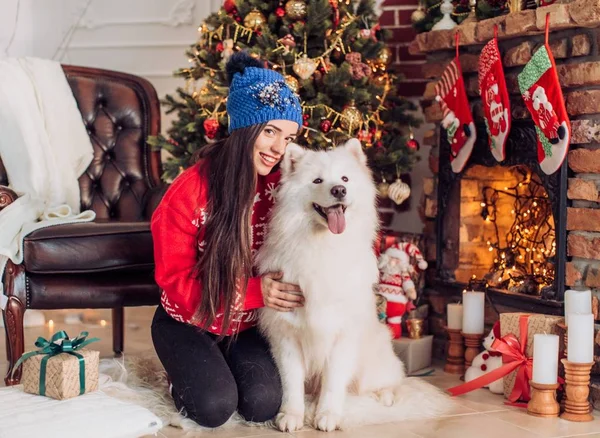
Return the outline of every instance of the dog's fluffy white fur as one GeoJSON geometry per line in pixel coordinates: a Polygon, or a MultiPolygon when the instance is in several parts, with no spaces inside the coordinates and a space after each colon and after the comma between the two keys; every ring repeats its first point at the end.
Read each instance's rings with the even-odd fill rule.
{"type": "MultiPolygon", "coordinates": [[[[389,334],[386,327],[377,321],[372,285],[379,279],[372,245],[376,230],[375,190],[359,142],[354,140],[330,152],[309,152],[290,144],[282,165],[283,177],[267,240],[258,256],[262,272],[283,270],[285,281],[300,284],[306,298],[306,306],[291,313],[282,313],[267,309],[261,310],[260,327],[272,345],[272,351],[282,376],[284,396],[280,414],[274,419],[278,429],[291,431],[302,428],[305,423],[327,430],[387,422],[438,417],[448,413],[454,404],[441,391],[421,379],[404,377],[403,365],[394,355],[389,334]],[[330,233],[326,222],[313,208],[313,203],[326,206],[340,202],[332,197],[330,190],[333,185],[344,185],[347,189],[344,233],[338,234],[330,233]],[[320,384],[320,390],[314,388],[305,395],[304,381],[320,384]],[[373,395],[388,407],[360,394],[373,395]],[[318,178],[323,180],[319,185],[312,182],[318,178]]],[[[164,422],[198,434],[203,428],[176,412],[161,365],[152,353],[149,358],[132,358],[124,364],[117,360],[103,360],[99,370],[112,378],[100,385],[101,389],[116,397],[142,405],[158,415],[164,422]]],[[[236,414],[224,427],[232,426],[243,421],[236,414]]],[[[340,231],[339,221],[333,229],[340,231]]]]}
{"type": "Polygon", "coordinates": [[[274,422],[281,431],[292,431],[302,428],[305,418],[305,383],[316,391],[318,399],[313,425],[324,432],[340,428],[345,400],[348,392],[360,395],[372,395],[387,407],[400,397],[400,389],[405,375],[404,366],[394,353],[388,328],[377,320],[374,287],[379,275],[373,245],[378,227],[375,187],[359,140],[353,139],[331,151],[310,151],[293,144],[289,145],[282,163],[282,178],[265,243],[257,255],[257,265],[261,273],[281,271],[285,274],[282,281],[299,285],[306,299],[305,306],[290,312],[281,312],[268,308],[260,309],[259,326],[269,342],[282,379],[283,397],[281,409],[274,422]],[[345,230],[337,234],[330,230],[327,219],[317,211],[341,203],[345,209],[345,230]],[[346,196],[340,199],[332,194],[332,187],[345,186],[346,196]]]}

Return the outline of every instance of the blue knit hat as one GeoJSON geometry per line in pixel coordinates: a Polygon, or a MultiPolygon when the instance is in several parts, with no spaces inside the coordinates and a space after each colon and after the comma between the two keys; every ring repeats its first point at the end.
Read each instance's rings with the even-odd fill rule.
{"type": "Polygon", "coordinates": [[[301,127],[303,122],[302,110],[298,96],[289,87],[280,73],[262,67],[261,63],[244,52],[235,52],[227,63],[226,69],[229,77],[230,87],[227,103],[227,110],[229,117],[229,132],[241,128],[274,120],[287,120],[295,122],[301,127]]]}

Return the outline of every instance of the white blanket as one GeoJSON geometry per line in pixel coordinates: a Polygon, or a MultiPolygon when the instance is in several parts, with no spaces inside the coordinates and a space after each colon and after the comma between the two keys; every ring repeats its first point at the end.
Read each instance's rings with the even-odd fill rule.
{"type": "MultiPolygon", "coordinates": [[[[91,221],[96,217],[93,211],[80,212],[80,195],[78,178],[87,168],[93,158],[93,147],[85,128],[73,94],[59,63],[52,61],[33,58],[0,58],[0,156],[7,172],[10,186],[19,196],[18,200],[0,211],[0,276],[1,280],[8,259],[19,265],[23,260],[23,240],[26,235],[37,229],[60,224],[91,221]]],[[[6,299],[0,282],[0,307],[4,307],[6,299]]]]}
{"type": "MultiPolygon", "coordinates": [[[[55,400],[51,398],[24,393],[21,385],[0,389],[0,438],[58,437],[63,438],[135,438],[143,436],[156,435],[163,426],[162,421],[149,410],[129,402],[121,401],[106,394],[101,390],[64,400],[55,400]]],[[[100,375],[100,388],[107,377],[100,375]]]]}

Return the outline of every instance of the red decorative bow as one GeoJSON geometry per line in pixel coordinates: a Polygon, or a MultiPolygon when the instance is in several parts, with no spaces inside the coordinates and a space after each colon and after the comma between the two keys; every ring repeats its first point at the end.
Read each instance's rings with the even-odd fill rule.
{"type": "Polygon", "coordinates": [[[483,375],[478,378],[464,384],[449,389],[448,392],[453,396],[461,395],[483,387],[490,384],[499,379],[504,377],[517,369],[517,376],[513,390],[508,398],[509,402],[514,403],[519,400],[526,401],[530,400],[530,391],[529,382],[532,377],[532,366],[533,362],[532,358],[526,356],[525,351],[527,343],[528,331],[528,321],[529,315],[522,315],[519,320],[520,332],[520,340],[513,334],[509,334],[493,342],[492,349],[501,353],[503,358],[503,365],[499,368],[483,375]]]}

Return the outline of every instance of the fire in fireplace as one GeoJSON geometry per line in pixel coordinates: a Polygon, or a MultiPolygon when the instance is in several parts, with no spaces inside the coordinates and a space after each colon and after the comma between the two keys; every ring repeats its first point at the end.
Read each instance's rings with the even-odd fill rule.
{"type": "Polygon", "coordinates": [[[552,206],[544,186],[537,175],[524,165],[507,168],[501,166],[487,167],[476,165],[467,170],[462,179],[460,192],[459,265],[455,272],[456,280],[464,282],[475,279],[483,279],[491,287],[531,295],[541,295],[544,288],[553,287],[554,280],[555,232],[552,206]]]}

